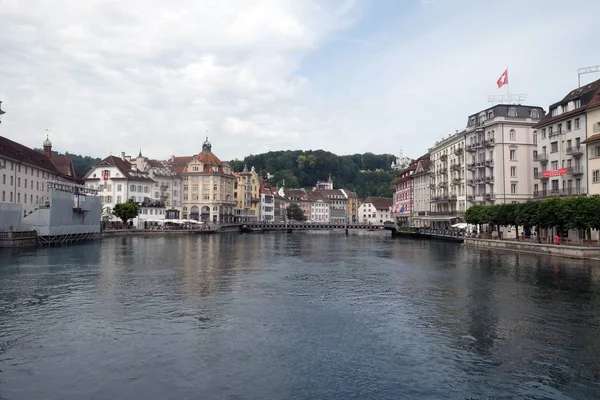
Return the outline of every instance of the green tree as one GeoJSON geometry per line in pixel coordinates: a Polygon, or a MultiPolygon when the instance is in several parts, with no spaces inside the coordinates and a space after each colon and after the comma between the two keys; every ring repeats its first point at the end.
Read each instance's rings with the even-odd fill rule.
{"type": "Polygon", "coordinates": [[[287,207],[286,211],[286,215],[288,219],[288,220],[299,221],[306,221],[306,218],[307,219],[302,210],[297,203],[292,203],[287,207]]]}
{"type": "Polygon", "coordinates": [[[298,188],[299,186],[298,180],[294,174],[291,170],[283,170],[275,172],[273,180],[274,184],[278,187],[293,188],[298,188]]]}
{"type": "Polygon", "coordinates": [[[127,221],[134,218],[138,216],[139,212],[139,207],[136,203],[132,202],[128,202],[124,203],[116,204],[113,210],[113,215],[121,219],[123,223],[127,223],[127,221]]]}

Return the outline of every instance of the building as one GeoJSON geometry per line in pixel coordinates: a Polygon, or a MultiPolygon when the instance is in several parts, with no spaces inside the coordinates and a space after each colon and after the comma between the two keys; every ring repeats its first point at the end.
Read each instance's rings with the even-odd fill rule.
{"type": "Polygon", "coordinates": [[[333,224],[345,224],[348,220],[348,199],[346,194],[343,190],[337,189],[316,189],[315,191],[319,193],[329,200],[330,209],[329,212],[329,221],[333,224]]]}
{"type": "Polygon", "coordinates": [[[261,182],[260,191],[260,207],[259,220],[263,222],[275,222],[275,191],[273,187],[267,182],[261,182]]]}
{"type": "Polygon", "coordinates": [[[348,201],[347,209],[348,223],[354,223],[358,222],[358,215],[359,201],[358,197],[356,193],[346,189],[341,189],[344,193],[348,201]]]}
{"type": "Polygon", "coordinates": [[[173,156],[168,162],[182,178],[182,218],[199,220],[204,222],[223,223],[234,222],[234,212],[237,202],[234,198],[234,184],[236,179],[230,166],[227,162],[222,162],[212,151],[212,146],[207,137],[200,153],[192,156],[177,157],[173,156]]]}
{"type": "Polygon", "coordinates": [[[535,181],[534,176],[537,170],[533,160],[535,156],[537,135],[535,126],[544,116],[544,109],[538,106],[518,105],[504,105],[500,104],[481,111],[468,117],[466,133],[467,193],[468,206],[477,204],[481,205],[492,204],[518,203],[532,199],[535,181]]]}
{"type": "MultiPolygon", "coordinates": [[[[589,177],[587,171],[586,146],[588,135],[588,129],[587,110],[595,99],[600,90],[600,79],[592,83],[571,91],[561,100],[551,105],[547,115],[534,127],[537,131],[536,139],[537,143],[537,151],[534,155],[536,166],[534,172],[536,176],[533,192],[534,197],[541,198],[552,196],[565,196],[587,194],[589,177]]],[[[593,135],[593,120],[590,135],[593,135]]]]}
{"type": "Polygon", "coordinates": [[[243,171],[239,173],[234,173],[235,178],[234,185],[234,190],[233,197],[236,202],[236,205],[234,211],[236,222],[254,222],[258,221],[260,212],[260,196],[259,192],[261,187],[261,181],[253,166],[249,171],[245,165],[243,171]]]}
{"type": "Polygon", "coordinates": [[[393,199],[384,197],[367,197],[360,205],[358,211],[359,219],[359,223],[382,224],[388,221],[392,221],[392,213],[393,199]]]}
{"type": "Polygon", "coordinates": [[[333,190],[333,182],[330,174],[329,177],[327,181],[318,181],[316,184],[315,189],[318,190],[333,190]]]}
{"type": "Polygon", "coordinates": [[[431,208],[430,199],[431,192],[430,185],[430,180],[431,182],[429,167],[430,163],[428,154],[417,161],[417,165],[413,174],[412,173],[413,187],[413,196],[412,225],[416,227],[426,227],[430,226],[430,222],[428,220],[431,208]]]}
{"type": "Polygon", "coordinates": [[[429,150],[430,158],[430,202],[431,206],[429,216],[427,220],[431,228],[446,228],[459,219],[466,209],[466,202],[467,198],[465,182],[465,131],[452,134],[446,138],[436,142],[434,147],[429,150]]]}
{"type": "Polygon", "coordinates": [[[286,210],[289,204],[290,204],[289,200],[284,197],[284,193],[283,189],[276,190],[275,191],[275,187],[273,192],[274,202],[274,222],[279,223],[286,222],[287,218],[286,214],[286,210]]]}
{"type": "Polygon", "coordinates": [[[586,112],[587,134],[587,139],[581,143],[586,144],[588,180],[588,193],[591,195],[600,195],[600,93],[596,93],[588,104],[586,112]]]}
{"type": "MultiPolygon", "coordinates": [[[[393,197],[394,203],[392,212],[396,217],[397,222],[399,226],[406,227],[414,226],[413,218],[414,208],[414,174],[420,161],[429,161],[429,154],[426,154],[413,161],[400,171],[400,176],[394,179],[391,184],[391,187],[393,191],[393,197]]],[[[425,178],[421,177],[422,180],[427,181],[427,190],[429,190],[429,177],[425,178]]]]}
{"type": "Polygon", "coordinates": [[[79,184],[83,184],[83,176],[76,171],[71,157],[65,156],[57,156],[52,154],[52,144],[47,134],[46,139],[43,143],[43,152],[51,161],[63,176],[67,177],[74,182],[79,184]]]}
{"type": "MultiPolygon", "coordinates": [[[[15,203],[21,206],[20,213],[24,216],[28,215],[40,207],[45,205],[50,200],[48,186],[48,182],[57,182],[74,183],[75,177],[63,174],[46,154],[38,152],[0,135],[0,203],[15,203]]],[[[47,138],[43,146],[51,149],[52,144],[47,138]]],[[[75,174],[73,168],[71,174],[75,174]]]]}
{"type": "Polygon", "coordinates": [[[329,200],[327,196],[319,191],[306,191],[306,195],[310,202],[310,215],[308,219],[309,222],[327,223],[331,222],[330,218],[331,214],[331,200],[329,200]]]}
{"type": "MultiPolygon", "coordinates": [[[[162,214],[164,214],[164,205],[160,202],[160,198],[154,197],[154,185],[156,182],[151,178],[147,172],[140,171],[126,159],[124,152],[120,157],[111,155],[92,167],[84,177],[85,186],[90,189],[97,190],[101,200],[102,208],[102,216],[105,221],[119,221],[112,213],[115,205],[129,201],[137,203],[142,208],[139,212],[143,221],[143,210],[146,209],[146,214],[149,218],[151,209],[154,216],[155,209],[160,209],[162,214]]],[[[137,226],[140,223],[138,218],[137,226]]]]}

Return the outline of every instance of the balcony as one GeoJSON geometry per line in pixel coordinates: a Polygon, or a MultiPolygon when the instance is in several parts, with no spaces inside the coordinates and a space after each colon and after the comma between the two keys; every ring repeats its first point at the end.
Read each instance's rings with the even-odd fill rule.
{"type": "Polygon", "coordinates": [[[494,177],[492,176],[487,176],[485,179],[486,183],[491,184],[495,183],[494,182],[494,177]]]}
{"type": "Polygon", "coordinates": [[[485,161],[486,167],[493,168],[494,164],[494,161],[492,160],[487,160],[485,161]]]}
{"type": "Polygon", "coordinates": [[[537,179],[546,180],[550,178],[546,176],[546,177],[543,176],[543,172],[534,172],[534,179],[537,179]]]}
{"type": "Polygon", "coordinates": [[[471,144],[466,147],[467,152],[475,152],[478,146],[478,144],[474,144],[476,143],[472,144],[471,144]]]}
{"type": "Polygon", "coordinates": [[[490,201],[494,199],[494,195],[490,193],[484,193],[483,195],[483,199],[487,201],[490,201]]]}
{"type": "Polygon", "coordinates": [[[483,161],[481,162],[477,162],[476,167],[479,168],[485,168],[486,166],[485,162],[483,161]]]}
{"type": "Polygon", "coordinates": [[[539,154],[534,154],[534,161],[536,161],[542,163],[547,163],[548,161],[548,157],[547,153],[537,153],[539,154]]]}
{"type": "Polygon", "coordinates": [[[455,194],[451,194],[453,195],[450,195],[449,199],[451,200],[455,200],[453,201],[457,200],[457,195],[455,194]]]}
{"type": "Polygon", "coordinates": [[[475,200],[475,196],[473,195],[467,195],[467,200],[473,202],[475,200]]]}
{"type": "Polygon", "coordinates": [[[441,162],[442,161],[446,161],[447,160],[447,156],[446,154],[442,154],[440,157],[441,162]]]}
{"type": "Polygon", "coordinates": [[[431,183],[429,186],[430,189],[433,190],[436,188],[436,184],[435,183],[431,183]]]}
{"type": "Polygon", "coordinates": [[[469,179],[467,183],[470,186],[475,186],[476,182],[475,179],[469,179]]]}
{"type": "Polygon", "coordinates": [[[575,176],[584,174],[584,170],[583,167],[579,166],[575,166],[573,167],[568,167],[567,170],[567,174],[575,176]]]}
{"type": "Polygon", "coordinates": [[[585,195],[585,192],[580,188],[569,188],[565,189],[556,189],[536,191],[533,192],[533,197],[538,199],[550,197],[564,197],[581,195],[585,195]]]}
{"type": "Polygon", "coordinates": [[[439,167],[437,171],[438,175],[443,175],[447,173],[448,171],[448,169],[444,167],[440,168],[439,167]]]}
{"type": "Polygon", "coordinates": [[[447,188],[448,184],[447,182],[439,182],[438,184],[438,188],[447,188]]]}
{"type": "Polygon", "coordinates": [[[491,138],[489,139],[484,141],[484,146],[487,147],[494,147],[495,143],[493,138],[491,138]]]}
{"type": "Polygon", "coordinates": [[[476,163],[469,163],[468,162],[467,167],[468,170],[472,170],[476,169],[476,163]]]}
{"type": "Polygon", "coordinates": [[[570,147],[567,147],[566,152],[567,155],[578,156],[584,155],[583,154],[583,149],[580,147],[582,146],[574,146],[570,147]]]}
{"type": "Polygon", "coordinates": [[[455,215],[456,213],[456,211],[434,211],[430,212],[430,215],[435,216],[448,216],[455,215]]]}
{"type": "Polygon", "coordinates": [[[453,185],[457,185],[461,183],[462,181],[462,179],[460,178],[453,178],[452,183],[453,185]]]}
{"type": "Polygon", "coordinates": [[[474,179],[477,184],[485,183],[485,178],[481,177],[476,178],[474,179]]]}
{"type": "Polygon", "coordinates": [[[455,155],[458,156],[462,155],[464,151],[464,149],[459,147],[460,148],[455,149],[454,152],[455,155]]]}
{"type": "Polygon", "coordinates": [[[453,164],[452,166],[451,164],[450,170],[453,171],[461,171],[463,167],[461,164],[453,164]]]}

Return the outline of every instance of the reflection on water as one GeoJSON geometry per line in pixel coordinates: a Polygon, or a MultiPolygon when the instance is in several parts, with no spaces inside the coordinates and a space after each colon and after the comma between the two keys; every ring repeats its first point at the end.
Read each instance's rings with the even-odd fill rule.
{"type": "Polygon", "coordinates": [[[0,253],[0,399],[24,399],[237,398],[241,399],[540,398],[600,398],[600,267],[583,261],[474,250],[451,243],[394,239],[378,234],[332,234],[299,233],[146,238],[115,238],[81,246],[0,253]]]}

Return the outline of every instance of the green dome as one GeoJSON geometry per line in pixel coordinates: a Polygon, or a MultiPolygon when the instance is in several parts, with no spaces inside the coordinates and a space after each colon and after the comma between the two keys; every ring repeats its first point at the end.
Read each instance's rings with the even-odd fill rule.
{"type": "Polygon", "coordinates": [[[46,147],[52,147],[52,143],[49,139],[47,134],[47,137],[45,141],[43,142],[43,146],[46,147]]]}

